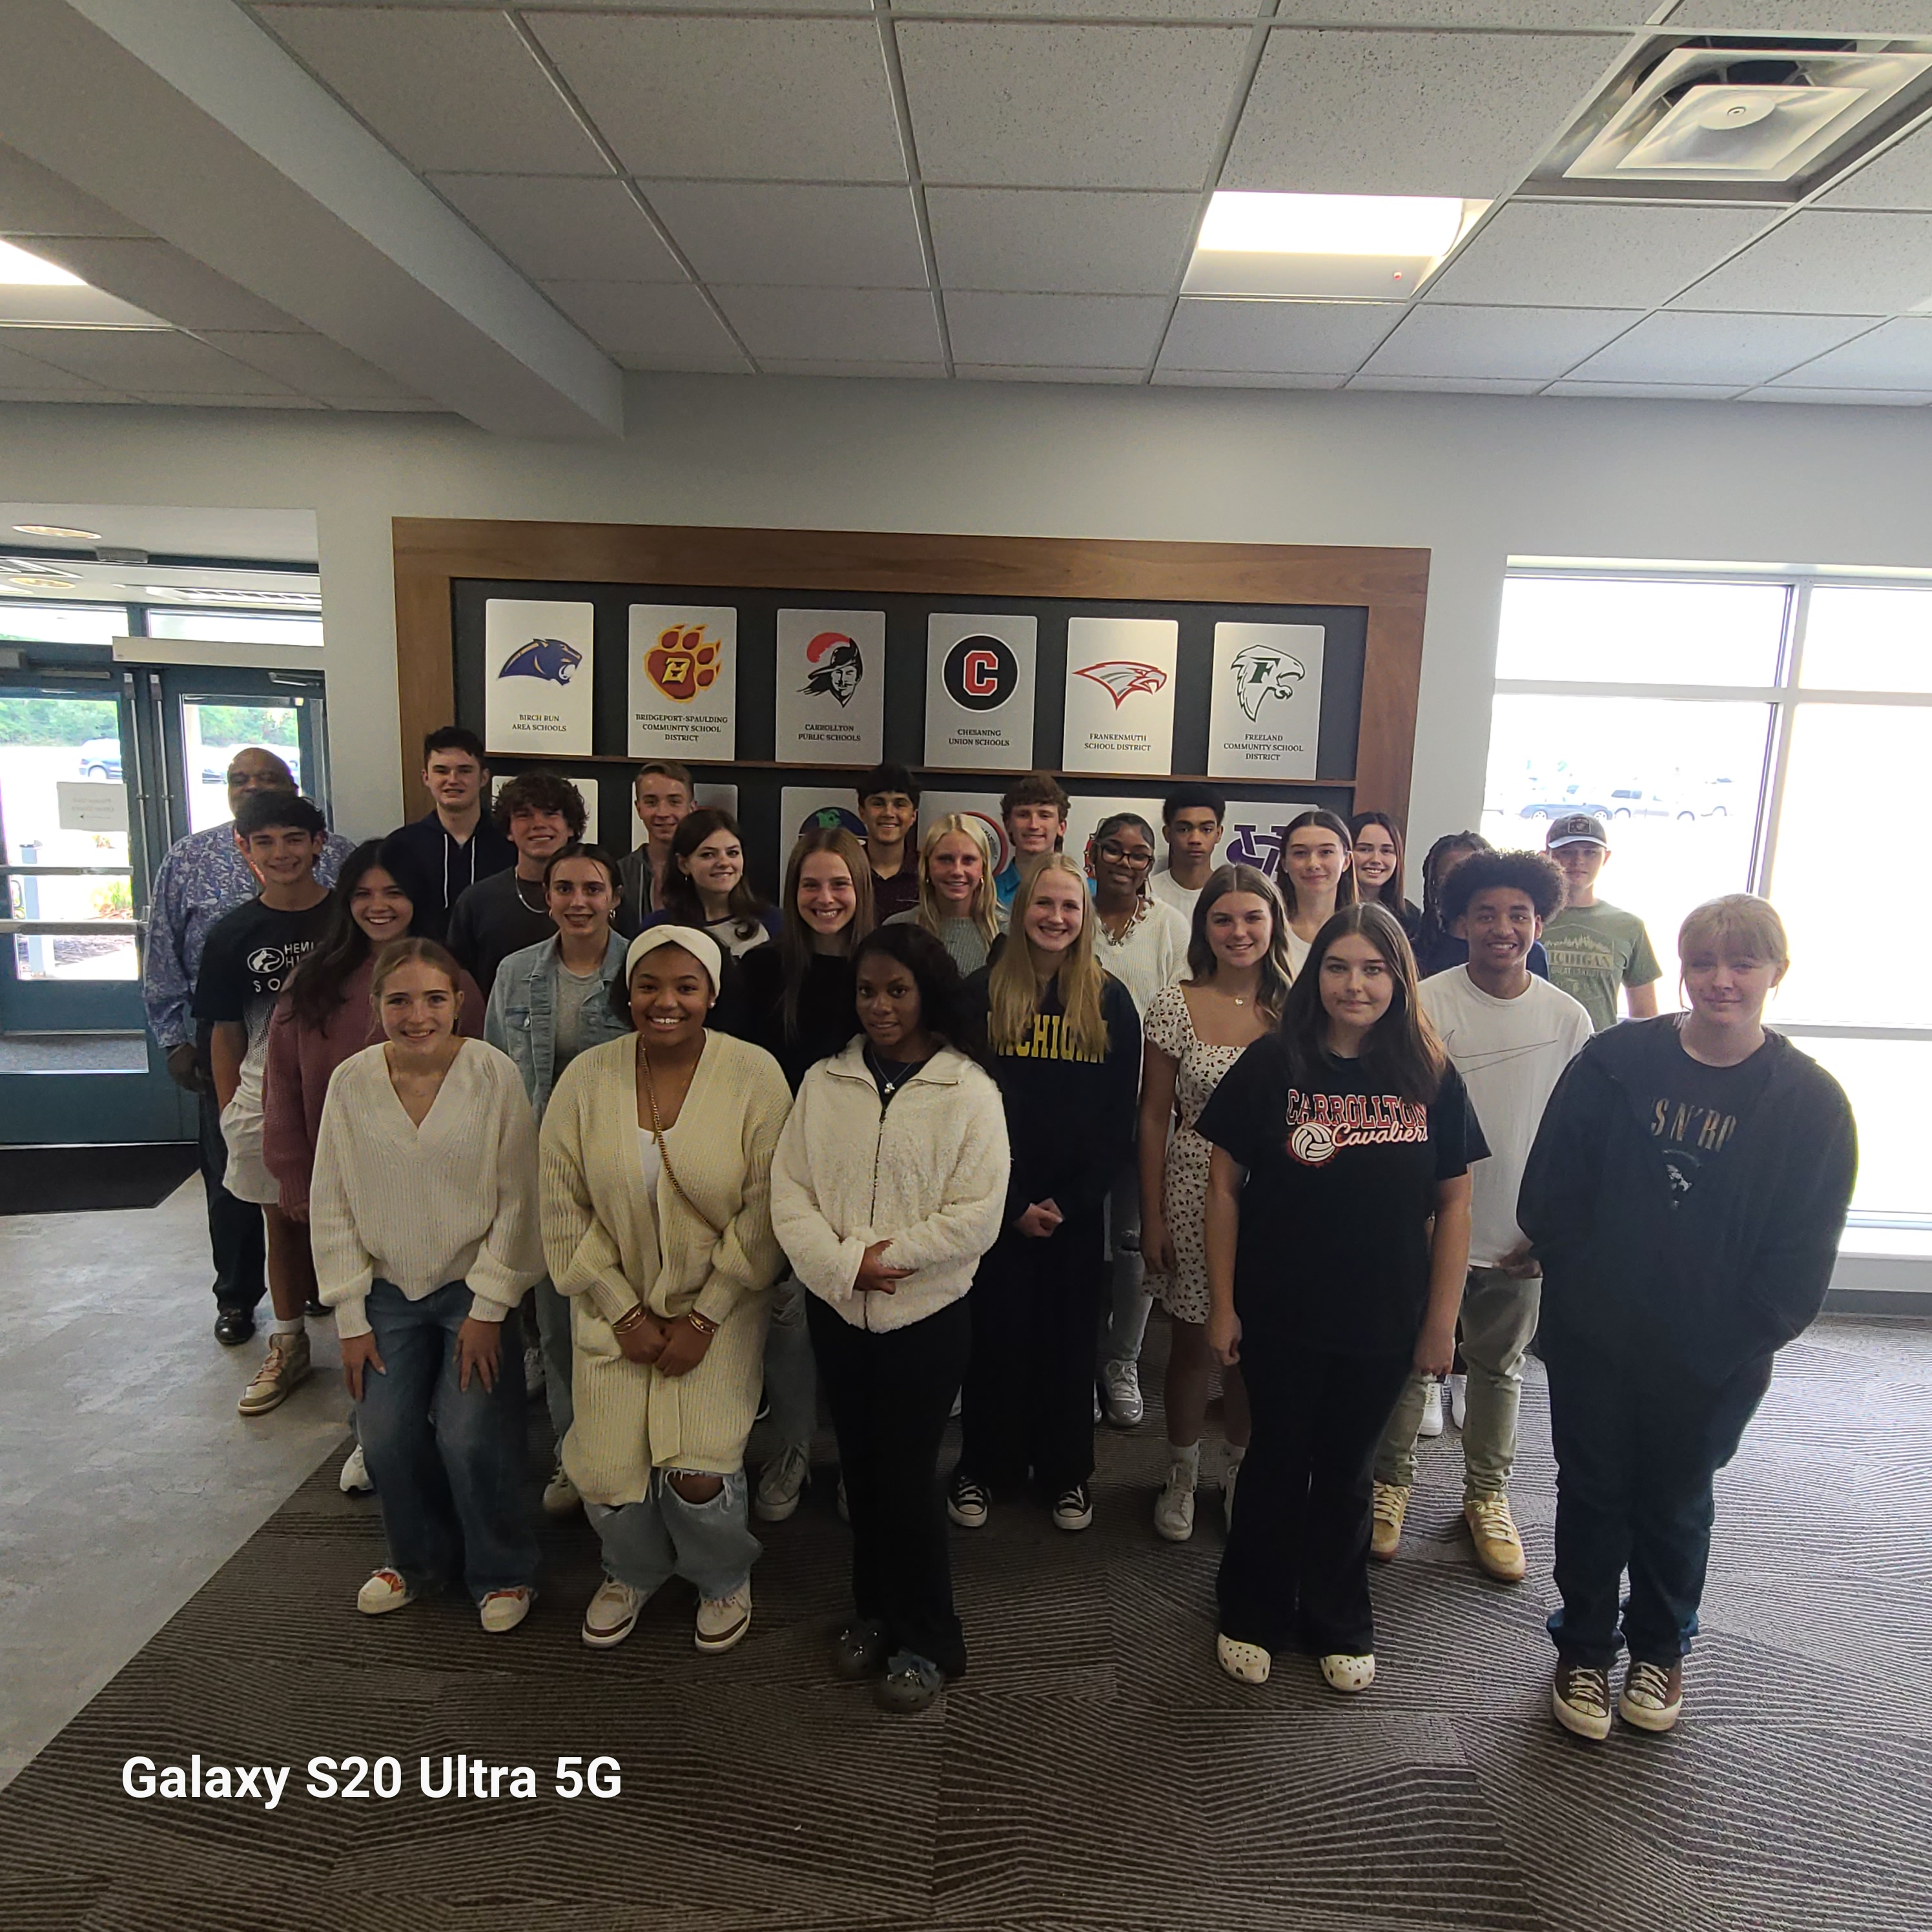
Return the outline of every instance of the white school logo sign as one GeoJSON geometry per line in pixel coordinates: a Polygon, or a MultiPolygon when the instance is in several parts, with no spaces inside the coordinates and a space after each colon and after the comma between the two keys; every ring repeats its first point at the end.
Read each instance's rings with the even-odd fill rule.
{"type": "Polygon", "coordinates": [[[489,752],[586,756],[593,750],[592,719],[594,607],[589,603],[494,598],[486,601],[484,616],[484,741],[489,752]]]}
{"type": "Polygon", "coordinates": [[[1071,772],[1167,774],[1172,769],[1174,684],[1178,626],[1174,620],[1076,617],[1069,621],[1061,767],[1071,772]]]}
{"type": "Polygon", "coordinates": [[[1028,770],[1033,767],[1034,706],[1038,621],[1032,616],[937,613],[929,616],[925,762],[930,768],[958,770],[1028,770]]]}
{"type": "Polygon", "coordinates": [[[629,610],[629,718],[627,751],[631,756],[728,763],[735,758],[735,688],[736,612],[734,608],[632,604],[629,610]]]}
{"type": "Polygon", "coordinates": [[[885,616],[880,611],[781,609],[777,617],[776,716],[774,756],[780,763],[815,763],[850,767],[876,765],[882,754],[885,661],[885,616]]]}
{"type": "Polygon", "coordinates": [[[1310,779],[1316,776],[1324,639],[1322,626],[1223,622],[1215,626],[1207,772],[1214,777],[1310,779]]]}

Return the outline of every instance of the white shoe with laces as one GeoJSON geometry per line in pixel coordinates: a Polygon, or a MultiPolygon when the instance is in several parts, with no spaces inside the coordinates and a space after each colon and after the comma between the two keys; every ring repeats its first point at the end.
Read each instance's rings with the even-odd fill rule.
{"type": "Polygon", "coordinates": [[[1115,1428],[1128,1429],[1138,1425],[1144,1417],[1144,1403],[1138,1380],[1137,1363],[1130,1360],[1110,1360],[1102,1364],[1101,1384],[1106,1422],[1115,1428]]]}
{"type": "Polygon", "coordinates": [[[1170,1542],[1184,1542],[1191,1538],[1195,1526],[1196,1470],[1192,1463],[1177,1459],[1171,1461],[1166,1480],[1157,1498],[1154,1514],[1154,1526],[1159,1536],[1170,1542]]]}
{"type": "Polygon", "coordinates": [[[696,1649],[709,1654],[721,1654],[735,1646],[748,1633],[752,1616],[752,1591],[748,1579],[723,1598],[701,1600],[698,1610],[694,1642],[696,1649]]]}
{"type": "Polygon", "coordinates": [[[386,1567],[375,1570],[359,1588],[356,1600],[357,1609],[365,1615],[376,1616],[404,1608],[415,1600],[415,1595],[398,1571],[386,1567]]]}
{"type": "Polygon", "coordinates": [[[754,1499],[754,1513],[759,1520],[772,1523],[788,1520],[797,1510],[809,1475],[808,1457],[805,1450],[788,1444],[765,1463],[759,1476],[754,1499]]]}
{"type": "Polygon", "coordinates": [[[621,1643],[632,1634],[647,1599],[646,1593],[607,1575],[586,1610],[581,1630],[582,1641],[588,1648],[610,1648],[621,1643]]]}
{"type": "Polygon", "coordinates": [[[338,1475],[338,1490],[345,1495],[366,1494],[373,1491],[375,1485],[368,1470],[363,1448],[359,1442],[352,1448],[338,1475]]]}
{"type": "Polygon", "coordinates": [[[1422,1415],[1418,1429],[1418,1437],[1432,1438],[1438,1437],[1443,1433],[1444,1425],[1440,1379],[1432,1379],[1429,1384],[1422,1415]]]}
{"type": "Polygon", "coordinates": [[[542,1505],[545,1514],[554,1516],[566,1516],[580,1507],[581,1496],[559,1458],[542,1492],[542,1505]]]}
{"type": "Polygon", "coordinates": [[[1467,1409],[1467,1374],[1456,1373],[1450,1377],[1450,1419],[1454,1426],[1460,1431],[1466,1426],[1467,1409]]]}
{"type": "Polygon", "coordinates": [[[529,1586],[496,1589],[487,1593],[478,1607],[481,1628],[489,1634],[504,1634],[518,1627],[526,1617],[537,1592],[529,1586]]]}

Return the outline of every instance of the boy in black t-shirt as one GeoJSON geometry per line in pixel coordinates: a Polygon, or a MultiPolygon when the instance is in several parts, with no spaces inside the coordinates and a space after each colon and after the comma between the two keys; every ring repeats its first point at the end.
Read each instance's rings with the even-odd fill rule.
{"type": "Polygon", "coordinates": [[[196,986],[193,1014],[207,1030],[208,1054],[228,1154],[224,1186],[238,1198],[263,1207],[266,1221],[268,1285],[274,1312],[266,1360],[237,1406],[243,1414],[260,1414],[278,1406],[310,1371],[309,1352],[303,1314],[316,1289],[306,1226],[280,1212],[278,1187],[262,1160],[262,1082],[268,1030],[277,1000],[303,956],[315,947],[330,920],[329,893],[314,877],[328,829],[317,807],[292,792],[269,791],[244,799],[236,814],[236,842],[262,888],[260,894],[220,919],[208,934],[196,986]]]}

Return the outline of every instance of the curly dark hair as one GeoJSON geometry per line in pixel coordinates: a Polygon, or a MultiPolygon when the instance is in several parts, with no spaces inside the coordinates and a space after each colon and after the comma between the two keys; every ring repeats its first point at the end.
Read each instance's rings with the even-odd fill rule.
{"type": "Polygon", "coordinates": [[[920,994],[921,1027],[958,1051],[974,1058],[975,1031],[964,994],[964,984],[952,957],[936,938],[915,923],[910,922],[878,926],[860,940],[853,952],[854,973],[867,955],[882,956],[905,968],[913,977],[920,994]]]}
{"type": "Polygon", "coordinates": [[[496,796],[493,815],[496,828],[507,836],[512,817],[520,810],[557,813],[563,817],[572,841],[581,840],[587,820],[583,796],[574,783],[554,773],[540,772],[523,774],[508,782],[496,796]]]}
{"type": "Polygon", "coordinates": [[[1465,915],[1472,901],[1480,892],[1499,886],[1516,887],[1530,899],[1539,920],[1547,920],[1564,904],[1568,885],[1559,868],[1543,854],[1528,850],[1474,853],[1455,868],[1442,884],[1439,910],[1444,926],[1449,928],[1465,915]]]}

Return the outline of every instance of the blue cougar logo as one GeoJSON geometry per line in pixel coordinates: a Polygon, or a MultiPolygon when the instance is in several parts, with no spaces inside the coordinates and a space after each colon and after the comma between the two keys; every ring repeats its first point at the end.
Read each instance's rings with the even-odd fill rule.
{"type": "Polygon", "coordinates": [[[583,662],[583,652],[568,642],[554,638],[535,638],[511,655],[497,674],[501,678],[527,676],[567,686],[574,668],[583,662]]]}

